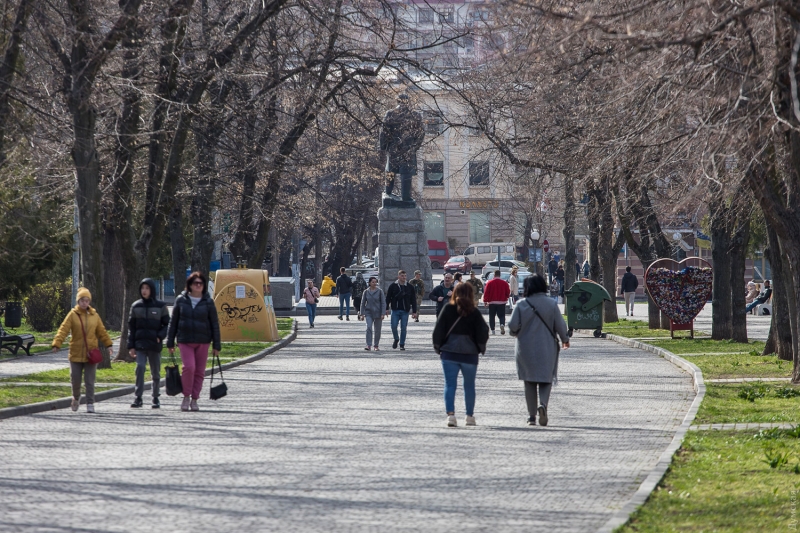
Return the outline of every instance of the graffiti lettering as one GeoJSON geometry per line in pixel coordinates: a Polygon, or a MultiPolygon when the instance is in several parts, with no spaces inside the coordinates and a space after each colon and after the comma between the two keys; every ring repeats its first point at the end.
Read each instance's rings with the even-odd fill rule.
{"type": "MultiPolygon", "coordinates": [[[[252,314],[258,313],[262,311],[263,307],[259,305],[252,305],[244,308],[232,307],[227,302],[222,304],[221,309],[227,316],[227,318],[233,320],[238,319],[243,321],[247,321],[249,316],[252,314]]],[[[250,317],[254,319],[256,317],[250,317]]]]}

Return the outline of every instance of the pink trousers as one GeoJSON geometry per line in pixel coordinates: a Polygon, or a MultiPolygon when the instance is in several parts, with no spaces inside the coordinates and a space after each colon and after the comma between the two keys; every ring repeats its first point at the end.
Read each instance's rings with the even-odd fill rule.
{"type": "Polygon", "coordinates": [[[184,397],[191,395],[194,400],[198,399],[202,388],[210,344],[206,344],[188,343],[190,344],[179,343],[178,346],[180,350],[181,359],[184,366],[182,374],[182,385],[184,397]]]}

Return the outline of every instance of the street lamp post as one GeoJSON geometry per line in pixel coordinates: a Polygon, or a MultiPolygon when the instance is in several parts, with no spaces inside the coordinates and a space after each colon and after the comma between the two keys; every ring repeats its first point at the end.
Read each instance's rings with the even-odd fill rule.
{"type": "Polygon", "coordinates": [[[539,261],[537,251],[539,245],[539,241],[540,235],[537,229],[532,230],[530,235],[533,241],[534,245],[534,269],[536,273],[540,273],[539,270],[539,261]]]}

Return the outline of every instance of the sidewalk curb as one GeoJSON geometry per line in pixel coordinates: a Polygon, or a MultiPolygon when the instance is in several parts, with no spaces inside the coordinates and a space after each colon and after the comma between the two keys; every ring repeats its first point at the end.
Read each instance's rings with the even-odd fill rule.
{"type": "MultiPolygon", "coordinates": [[[[53,410],[70,408],[72,397],[59,399],[0,409],[0,420],[21,416],[40,413],[53,410]]],[[[294,320],[291,334],[282,339],[272,346],[248,357],[222,365],[222,371],[232,368],[257,361],[293,342],[296,338],[298,321],[294,320]]],[[[95,402],[128,395],[134,393],[136,386],[126,386],[95,393],[95,402]]],[[[144,390],[151,390],[152,382],[145,382],[144,390]]],[[[206,369],[206,376],[211,375],[211,369],[206,369]]],[[[86,398],[82,395],[81,404],[85,403],[86,398]]],[[[161,384],[165,387],[165,379],[162,378],[161,384]]]]}
{"type": "Polygon", "coordinates": [[[603,526],[598,529],[596,533],[612,533],[615,529],[624,525],[628,522],[631,514],[644,504],[663,478],[670,466],[674,455],[680,447],[695,417],[706,392],[705,382],[701,371],[697,366],[682,358],[666,350],[635,340],[608,334],[608,339],[621,344],[653,353],[662,357],[691,375],[696,396],[676,433],[667,449],[662,453],[657,463],[628,502],[611,517],[603,526]]]}

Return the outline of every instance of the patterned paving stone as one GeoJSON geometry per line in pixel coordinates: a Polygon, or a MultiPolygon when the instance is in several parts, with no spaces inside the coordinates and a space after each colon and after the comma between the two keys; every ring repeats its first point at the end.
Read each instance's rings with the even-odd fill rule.
{"type": "Polygon", "coordinates": [[[512,338],[493,336],[478,370],[476,428],[463,427],[463,394],[457,396],[458,429],[444,428],[441,365],[429,346],[433,317],[423,316],[422,322],[411,325],[405,352],[393,350],[387,324],[380,353],[363,351],[363,323],[321,316],[313,331],[303,322],[296,342],[258,362],[225,372],[230,395],[216,403],[203,398],[200,413],[180,413],[178,399],[162,396],[162,410],[130,410],[130,396],[99,403],[96,415],[65,410],[0,421],[0,531],[234,531],[384,532],[407,531],[590,531],[600,526],[629,499],[671,441],[694,397],[690,376],[659,357],[605,340],[586,337],[573,338],[573,348],[562,352],[559,385],[552,391],[549,427],[527,427],[523,388],[516,378],[512,338]]]}

